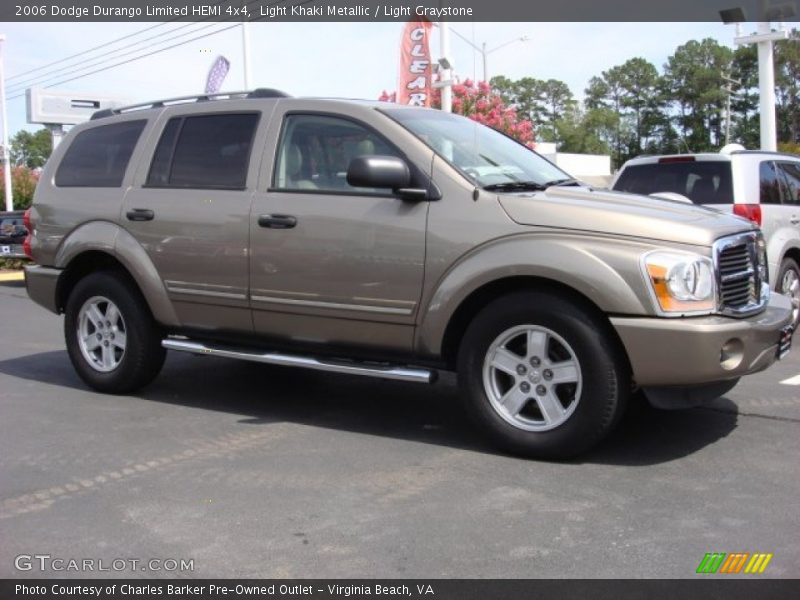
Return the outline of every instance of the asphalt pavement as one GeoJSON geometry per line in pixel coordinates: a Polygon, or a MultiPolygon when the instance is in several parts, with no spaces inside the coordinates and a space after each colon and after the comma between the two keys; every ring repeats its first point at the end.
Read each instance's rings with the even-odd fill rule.
{"type": "Polygon", "coordinates": [[[666,412],[635,405],[610,439],[589,454],[565,463],[524,460],[500,454],[484,443],[462,414],[452,376],[430,387],[171,353],[160,377],[143,392],[121,398],[90,392],[72,371],[62,340],[62,319],[31,303],[20,283],[0,282],[0,577],[377,577],[384,578],[693,577],[706,552],[773,553],[765,573],[749,577],[800,577],[800,348],[768,371],[744,379],[734,390],[708,407],[666,412]],[[69,571],[70,561],[90,560],[95,572],[69,571]]]}

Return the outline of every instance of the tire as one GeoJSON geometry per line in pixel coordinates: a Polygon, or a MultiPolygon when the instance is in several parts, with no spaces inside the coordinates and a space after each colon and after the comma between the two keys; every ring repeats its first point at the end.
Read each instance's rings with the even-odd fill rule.
{"type": "Polygon", "coordinates": [[[122,394],[138,390],[152,381],[162,368],[167,351],[161,346],[162,335],[137,287],[126,276],[113,272],[98,272],[81,279],[72,290],[66,303],[64,327],[66,346],[71,361],[80,378],[92,388],[105,393],[122,394]]]}
{"type": "Polygon", "coordinates": [[[785,257],[781,262],[780,268],[776,282],[776,291],[784,295],[789,296],[793,304],[793,323],[796,328],[800,320],[800,268],[795,260],[789,257],[785,257]]]}
{"type": "Polygon", "coordinates": [[[468,326],[459,350],[458,361],[459,386],[469,415],[497,446],[514,454],[537,458],[562,459],[574,456],[591,448],[610,432],[623,414],[631,388],[629,370],[608,325],[573,302],[552,294],[540,292],[520,292],[502,297],[485,307],[468,326]]]}

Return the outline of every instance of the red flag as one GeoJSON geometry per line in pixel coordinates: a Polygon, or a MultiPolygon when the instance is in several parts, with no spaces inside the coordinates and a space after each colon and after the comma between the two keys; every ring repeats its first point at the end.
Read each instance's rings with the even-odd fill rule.
{"type": "Polygon", "coordinates": [[[429,36],[432,25],[431,21],[423,20],[408,21],[404,28],[401,43],[400,69],[396,101],[401,104],[429,107],[431,103],[432,87],[432,68],[429,45],[429,36]]]}

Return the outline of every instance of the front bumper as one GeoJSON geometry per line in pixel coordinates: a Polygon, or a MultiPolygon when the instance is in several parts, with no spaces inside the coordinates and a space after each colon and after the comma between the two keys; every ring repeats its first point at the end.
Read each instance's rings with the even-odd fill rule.
{"type": "Polygon", "coordinates": [[[622,341],[630,362],[635,382],[641,386],[678,386],[710,383],[733,379],[765,369],[776,361],[781,330],[792,322],[791,302],[784,296],[772,292],[767,308],[762,313],[741,319],[718,316],[683,318],[641,318],[613,317],[611,321],[622,341]]]}
{"type": "Polygon", "coordinates": [[[25,274],[26,286],[29,297],[36,303],[57,314],[59,313],[57,302],[57,291],[58,279],[63,270],[35,265],[25,267],[25,274]]]}

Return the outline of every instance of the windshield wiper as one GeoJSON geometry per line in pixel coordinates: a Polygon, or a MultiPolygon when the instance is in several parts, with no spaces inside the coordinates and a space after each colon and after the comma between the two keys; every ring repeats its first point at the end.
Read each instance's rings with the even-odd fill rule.
{"type": "Polygon", "coordinates": [[[485,185],[483,189],[487,191],[526,191],[530,190],[539,191],[545,190],[547,186],[533,181],[514,181],[512,182],[508,182],[485,185]]]}
{"type": "Polygon", "coordinates": [[[564,178],[562,179],[558,179],[546,182],[547,183],[542,184],[544,188],[555,186],[568,186],[581,185],[581,182],[573,178],[564,178]]]}

